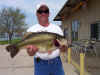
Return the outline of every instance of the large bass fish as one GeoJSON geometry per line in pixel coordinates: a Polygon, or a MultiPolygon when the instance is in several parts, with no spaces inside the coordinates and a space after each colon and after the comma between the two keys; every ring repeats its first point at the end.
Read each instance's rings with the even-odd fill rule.
{"type": "Polygon", "coordinates": [[[27,33],[22,40],[14,44],[11,44],[6,47],[6,49],[10,54],[10,55],[12,59],[15,55],[16,57],[16,55],[21,49],[22,48],[28,45],[32,45],[32,44],[37,46],[38,47],[40,52],[45,52],[49,50],[54,50],[64,44],[67,44],[66,39],[65,40],[64,36],[59,35],[59,34],[47,32],[30,32],[32,33],[27,33]]]}

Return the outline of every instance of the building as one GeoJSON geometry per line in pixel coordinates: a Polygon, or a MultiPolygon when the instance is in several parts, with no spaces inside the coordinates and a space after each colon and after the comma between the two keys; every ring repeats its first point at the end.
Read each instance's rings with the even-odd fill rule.
{"type": "Polygon", "coordinates": [[[88,39],[86,40],[97,39],[95,40],[100,41],[100,0],[68,0],[63,7],[59,12],[54,19],[56,21],[60,21],[58,20],[62,21],[62,26],[63,24],[62,28],[66,31],[67,31],[68,35],[67,33],[69,39],[74,40],[79,40],[88,39]]]}
{"type": "MultiPolygon", "coordinates": [[[[9,40],[8,35],[9,34],[1,32],[0,35],[0,41],[2,41],[9,40]]],[[[14,33],[12,37],[12,39],[17,39],[22,37],[22,34],[14,33]]]]}

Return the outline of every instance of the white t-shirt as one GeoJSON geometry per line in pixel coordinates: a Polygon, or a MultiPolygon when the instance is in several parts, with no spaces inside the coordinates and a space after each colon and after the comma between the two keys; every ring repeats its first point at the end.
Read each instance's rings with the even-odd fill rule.
{"type": "MultiPolygon", "coordinates": [[[[31,27],[26,31],[28,32],[50,32],[58,34],[63,36],[63,32],[60,27],[54,24],[51,24],[51,23],[46,27],[45,27],[39,24],[37,24],[31,27]]],[[[54,50],[51,54],[45,53],[35,52],[37,53],[33,56],[38,57],[42,59],[47,60],[52,59],[60,55],[60,51],[61,50],[58,49],[54,50]]]]}

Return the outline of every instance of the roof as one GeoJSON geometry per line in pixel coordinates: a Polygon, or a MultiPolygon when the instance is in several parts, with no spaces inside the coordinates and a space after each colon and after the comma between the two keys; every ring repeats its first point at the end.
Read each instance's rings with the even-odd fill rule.
{"type": "Polygon", "coordinates": [[[69,16],[71,12],[75,11],[76,10],[82,5],[83,5],[83,2],[87,2],[89,0],[70,0],[66,1],[66,3],[64,5],[55,17],[54,20],[55,21],[63,21],[61,20],[65,17],[63,16],[69,16]],[[65,14],[64,15],[64,13],[65,13],[65,14]]]}

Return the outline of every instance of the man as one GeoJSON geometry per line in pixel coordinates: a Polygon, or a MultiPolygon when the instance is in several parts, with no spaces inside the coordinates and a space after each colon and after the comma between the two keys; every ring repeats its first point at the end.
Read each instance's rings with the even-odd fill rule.
{"type": "MultiPolygon", "coordinates": [[[[34,71],[35,71],[34,75],[64,75],[64,71],[60,57],[60,53],[62,50],[63,52],[65,48],[61,47],[61,49],[59,49],[59,48],[51,52],[52,51],[50,51],[43,53],[38,52],[38,48],[34,45],[28,45],[27,48],[27,53],[31,56],[35,55],[34,56],[34,67],[35,67],[34,71]]],[[[49,20],[48,20],[50,12],[48,6],[44,3],[42,3],[38,5],[36,9],[36,13],[39,24],[37,24],[28,29],[27,32],[47,32],[56,33],[60,35],[63,35],[63,33],[59,26],[49,23],[49,20]]]]}

